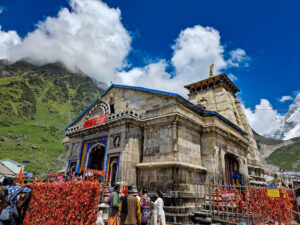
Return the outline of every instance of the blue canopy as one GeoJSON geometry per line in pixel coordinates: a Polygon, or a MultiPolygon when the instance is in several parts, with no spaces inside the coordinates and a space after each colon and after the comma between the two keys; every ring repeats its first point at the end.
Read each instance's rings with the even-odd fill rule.
{"type": "Polygon", "coordinates": [[[294,176],[299,177],[300,177],[300,174],[294,174],[294,176]]]}
{"type": "Polygon", "coordinates": [[[28,177],[32,178],[33,176],[33,174],[31,173],[25,172],[25,171],[22,173],[28,177]]]}

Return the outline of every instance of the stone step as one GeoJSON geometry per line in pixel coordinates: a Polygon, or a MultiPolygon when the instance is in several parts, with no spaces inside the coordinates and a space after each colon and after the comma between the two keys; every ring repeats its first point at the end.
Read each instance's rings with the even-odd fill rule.
{"type": "Polygon", "coordinates": [[[201,217],[211,217],[211,214],[209,212],[205,211],[196,211],[198,212],[193,212],[194,216],[201,217]]]}
{"type": "Polygon", "coordinates": [[[175,222],[179,224],[189,223],[190,221],[190,213],[177,214],[169,213],[165,213],[166,218],[166,222],[167,221],[171,223],[174,223],[175,222]]]}
{"type": "Polygon", "coordinates": [[[197,223],[206,224],[211,224],[212,222],[212,218],[208,217],[205,218],[196,216],[192,218],[193,222],[197,223]]]}

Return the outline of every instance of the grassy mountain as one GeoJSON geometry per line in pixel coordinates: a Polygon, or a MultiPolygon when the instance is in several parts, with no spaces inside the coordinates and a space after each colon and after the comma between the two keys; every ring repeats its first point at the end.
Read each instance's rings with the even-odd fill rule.
{"type": "Polygon", "coordinates": [[[36,173],[41,173],[50,169],[53,171],[61,169],[64,163],[64,148],[61,143],[64,133],[64,127],[98,96],[100,91],[92,80],[88,77],[81,73],[73,73],[69,71],[62,65],[58,63],[41,66],[35,66],[22,61],[9,65],[0,60],[0,159],[9,158],[25,164],[25,170],[36,173]]]}
{"type": "Polygon", "coordinates": [[[289,171],[300,171],[300,138],[294,138],[290,140],[286,141],[268,138],[262,136],[257,133],[253,130],[254,136],[257,143],[258,148],[263,158],[268,164],[272,164],[278,166],[283,169],[289,171]]]}
{"type": "Polygon", "coordinates": [[[270,155],[266,160],[269,163],[277,165],[281,168],[288,171],[300,171],[300,141],[298,141],[291,144],[281,147],[277,149],[273,152],[270,155]]]}

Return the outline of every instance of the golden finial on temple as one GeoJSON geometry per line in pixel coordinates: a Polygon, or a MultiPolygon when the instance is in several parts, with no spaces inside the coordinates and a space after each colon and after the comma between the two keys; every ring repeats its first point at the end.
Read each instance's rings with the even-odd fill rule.
{"type": "Polygon", "coordinates": [[[210,77],[209,75],[210,78],[213,77],[213,70],[214,64],[211,64],[210,69],[210,77]]]}

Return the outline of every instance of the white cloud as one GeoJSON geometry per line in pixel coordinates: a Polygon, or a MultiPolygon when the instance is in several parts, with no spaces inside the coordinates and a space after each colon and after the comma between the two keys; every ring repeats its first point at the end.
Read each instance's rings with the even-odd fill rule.
{"type": "Polygon", "coordinates": [[[281,128],[283,124],[284,116],[280,115],[272,106],[269,101],[265,99],[261,99],[260,104],[255,106],[255,110],[254,111],[249,108],[244,108],[245,113],[252,128],[257,132],[262,135],[269,137],[273,137],[275,136],[277,131],[281,128]]]}
{"type": "MultiPolygon", "coordinates": [[[[161,60],[156,63],[152,63],[142,68],[134,68],[127,72],[122,71],[119,75],[121,81],[127,84],[144,86],[150,88],[154,88],[178,93],[184,96],[188,93],[183,87],[184,85],[207,78],[209,74],[209,68],[212,63],[214,63],[214,74],[218,74],[224,69],[231,66],[224,57],[224,48],[221,44],[219,32],[213,28],[209,27],[203,27],[199,25],[181,31],[173,46],[172,45],[173,53],[171,60],[171,66],[173,66],[176,71],[172,75],[166,72],[167,63],[166,60],[161,60]]],[[[237,61],[237,57],[242,63],[242,60],[235,55],[233,61],[237,61]]],[[[231,78],[236,81],[237,77],[232,74],[231,78]]]]}
{"type": "Polygon", "coordinates": [[[0,27],[0,59],[5,59],[9,56],[8,55],[12,48],[21,43],[21,40],[15,31],[10,31],[6,32],[1,30],[1,24],[0,27]]]}
{"type": "MultiPolygon", "coordinates": [[[[5,49],[0,49],[0,54],[3,58],[7,58],[12,62],[23,59],[38,65],[60,61],[64,63],[69,69],[74,70],[78,69],[99,81],[120,83],[170,91],[186,95],[187,91],[182,86],[209,77],[209,66],[214,63],[214,74],[218,74],[223,70],[233,66],[232,62],[236,66],[243,62],[246,55],[245,50],[237,49],[225,55],[219,31],[211,27],[203,27],[199,25],[182,30],[172,46],[173,52],[171,59],[160,59],[141,68],[134,67],[127,71],[126,57],[131,49],[131,37],[121,22],[120,10],[109,8],[106,4],[96,0],[70,0],[71,10],[62,8],[56,17],[49,17],[37,24],[37,29],[30,33],[21,41],[15,31],[7,39],[13,44],[7,44],[1,38],[9,33],[5,32],[0,34],[0,45],[6,45],[5,49]],[[169,67],[175,70],[170,73],[165,69],[169,67]],[[224,55],[230,56],[229,60],[224,55]]],[[[231,79],[237,79],[233,75],[231,79]]]]}
{"type": "Polygon", "coordinates": [[[172,47],[174,51],[173,56],[171,60],[175,68],[176,72],[176,76],[184,76],[188,81],[196,81],[202,79],[207,78],[209,71],[209,66],[214,63],[215,74],[219,73],[222,69],[226,68],[226,62],[223,56],[224,49],[220,42],[220,36],[218,31],[213,28],[209,27],[203,27],[198,25],[191,28],[187,28],[181,32],[172,47]]]}
{"type": "Polygon", "coordinates": [[[22,42],[14,46],[9,46],[11,50],[5,53],[10,61],[16,61],[24,58],[28,61],[38,64],[42,64],[60,61],[64,63],[69,69],[74,70],[79,69],[92,77],[102,81],[109,82],[118,70],[122,69],[126,63],[125,59],[130,50],[131,38],[128,32],[123,26],[121,22],[120,10],[109,8],[105,3],[95,0],[70,0],[71,11],[65,7],[61,9],[56,17],[47,17],[45,21],[39,22],[36,30],[26,36],[22,42]]]}
{"type": "Polygon", "coordinates": [[[283,103],[283,102],[287,101],[292,100],[292,97],[290,96],[283,96],[278,100],[283,103]]]}
{"type": "Polygon", "coordinates": [[[140,68],[134,68],[126,72],[127,71],[120,72],[118,75],[121,82],[122,83],[130,85],[137,85],[137,84],[144,87],[153,88],[166,91],[175,91],[173,87],[172,88],[172,84],[175,80],[176,79],[171,79],[170,74],[166,72],[166,70],[167,64],[165,60],[160,60],[160,61],[153,63],[147,65],[147,66],[140,68]]]}
{"type": "Polygon", "coordinates": [[[233,67],[237,67],[241,66],[245,67],[249,67],[249,65],[250,57],[246,54],[245,50],[241,49],[242,48],[238,48],[234,50],[231,50],[229,53],[230,57],[227,62],[228,65],[233,67]]]}

